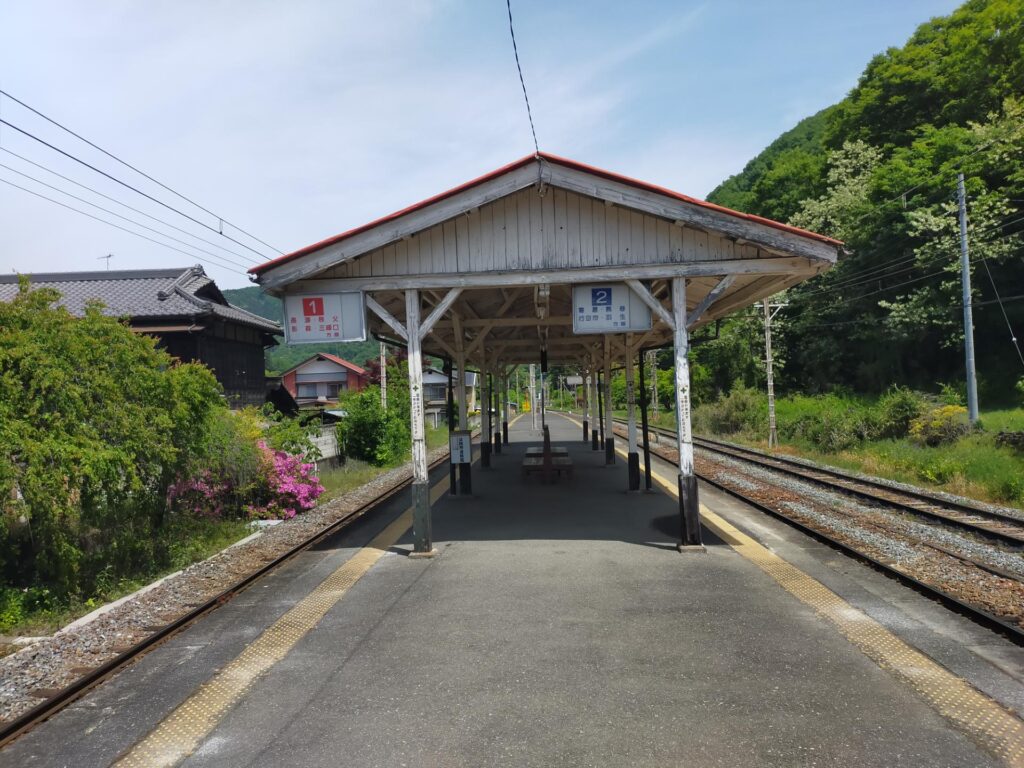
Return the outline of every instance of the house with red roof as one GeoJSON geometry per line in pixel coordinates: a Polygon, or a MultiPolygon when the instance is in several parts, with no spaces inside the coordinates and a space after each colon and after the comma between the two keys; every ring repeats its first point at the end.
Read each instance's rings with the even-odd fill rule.
{"type": "Polygon", "coordinates": [[[347,391],[361,391],[367,384],[368,372],[361,367],[344,359],[328,353],[317,353],[282,374],[282,384],[299,405],[315,403],[337,402],[340,394],[347,391]]]}

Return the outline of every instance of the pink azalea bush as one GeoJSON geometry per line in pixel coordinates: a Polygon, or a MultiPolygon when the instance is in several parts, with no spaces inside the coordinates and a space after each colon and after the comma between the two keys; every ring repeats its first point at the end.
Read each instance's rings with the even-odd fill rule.
{"type": "Polygon", "coordinates": [[[247,504],[245,508],[249,516],[254,519],[290,519],[300,512],[313,508],[317,499],[324,491],[318,477],[313,474],[316,468],[314,463],[302,461],[302,457],[289,454],[283,451],[271,449],[261,440],[259,446],[264,458],[263,464],[268,468],[266,474],[269,499],[262,503],[247,504]]]}
{"type": "Polygon", "coordinates": [[[248,482],[239,483],[228,477],[218,477],[207,469],[190,478],[180,479],[169,487],[166,498],[169,507],[198,517],[219,518],[234,511],[242,512],[251,519],[289,519],[304,511],[313,508],[324,489],[315,473],[315,464],[283,451],[270,449],[263,440],[258,441],[259,459],[254,477],[248,482]]]}

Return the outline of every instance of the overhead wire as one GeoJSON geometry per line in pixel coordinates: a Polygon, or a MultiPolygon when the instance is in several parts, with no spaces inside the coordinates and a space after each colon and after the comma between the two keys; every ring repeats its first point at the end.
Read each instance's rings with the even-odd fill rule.
{"type": "Polygon", "coordinates": [[[168,186],[140,169],[98,145],[59,122],[0,88],[0,95],[5,96],[26,109],[61,129],[100,152],[192,205],[255,241],[280,254],[284,252],[273,246],[196,202],[190,198],[168,186]]]}
{"type": "MultiPolygon", "coordinates": [[[[0,117],[0,123],[8,126],[43,145],[105,177],[126,188],[150,200],[239,245],[257,255],[262,259],[267,259],[266,255],[246,244],[153,196],[81,159],[70,153],[36,136],[30,132],[0,117]]],[[[255,262],[259,260],[245,257],[255,262]]]]}
{"type": "Polygon", "coordinates": [[[67,176],[62,174],[47,166],[37,162],[4,147],[0,146],[0,150],[20,160],[90,192],[98,196],[189,236],[240,258],[249,259],[250,257],[232,250],[218,243],[200,236],[188,230],[161,219],[150,214],[67,176]]]}
{"type": "Polygon", "coordinates": [[[536,154],[540,155],[539,145],[532,116],[532,112],[530,104],[517,48],[511,8],[511,0],[506,0],[508,15],[510,33],[512,41],[516,65],[525,101],[527,113],[536,154]]]}
{"type": "Polygon", "coordinates": [[[173,241],[194,249],[215,258],[247,270],[248,265],[232,260],[180,239],[104,207],[98,204],[76,195],[2,163],[0,163],[0,168],[4,168],[45,187],[128,222],[173,241]]]}
{"type": "MultiPolygon", "coordinates": [[[[198,260],[202,262],[207,260],[192,253],[154,239],[84,211],[17,184],[6,179],[0,178],[0,182],[55,204],[72,211],[143,239],[198,260]]],[[[245,272],[227,267],[206,262],[212,266],[218,266],[229,271],[245,276],[245,272]]]]}

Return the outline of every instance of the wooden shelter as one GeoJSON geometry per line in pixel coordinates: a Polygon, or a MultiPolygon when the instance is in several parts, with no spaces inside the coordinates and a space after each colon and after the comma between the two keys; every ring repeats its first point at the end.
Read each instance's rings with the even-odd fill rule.
{"type": "MultiPolygon", "coordinates": [[[[614,464],[609,388],[611,364],[622,362],[626,368],[630,421],[628,441],[631,458],[637,454],[633,381],[634,360],[640,348],[675,346],[683,545],[700,545],[699,515],[690,436],[689,378],[687,360],[689,331],[828,269],[836,260],[841,242],[770,220],[737,212],[639,181],[545,153],[532,155],[408,208],[251,269],[264,289],[278,295],[360,291],[364,293],[370,330],[402,339],[409,351],[414,467],[414,533],[417,553],[432,551],[423,424],[421,357],[424,352],[453,360],[459,370],[472,365],[501,378],[509,366],[540,361],[580,365],[592,385],[598,371],[604,371],[605,413],[598,417],[589,394],[586,416],[605,419],[606,461],[614,464]],[[625,285],[652,317],[648,330],[596,334],[574,332],[574,312],[584,311],[574,299],[573,286],[625,285]]],[[[481,449],[486,467],[493,432],[486,409],[481,449]]],[[[463,407],[459,426],[467,425],[463,407]]]]}

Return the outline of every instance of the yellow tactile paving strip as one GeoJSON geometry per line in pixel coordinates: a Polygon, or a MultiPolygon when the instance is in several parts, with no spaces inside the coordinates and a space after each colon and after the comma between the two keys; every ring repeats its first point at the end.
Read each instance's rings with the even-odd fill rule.
{"type": "MultiPolygon", "coordinates": [[[[701,504],[702,522],[741,555],[763,570],[794,596],[831,623],[854,645],[877,664],[914,689],[931,707],[991,754],[1009,766],[1024,766],[1024,720],[902,640],[866,614],[854,607],[822,584],[768,549],[701,504]]],[[[652,465],[652,475],[665,492],[677,498],[677,477],[666,478],[661,469],[652,465]]],[[[626,451],[616,450],[625,458],[626,451]]]]}
{"type": "MultiPolygon", "coordinates": [[[[364,547],[344,563],[263,633],[238,656],[198,689],[113,765],[123,768],[156,768],[175,765],[193,752],[260,676],[283,658],[326,614],[369,569],[396,543],[412,524],[412,510],[408,509],[364,547]]],[[[448,476],[431,489],[431,503],[435,502],[448,488],[448,476]]]]}

